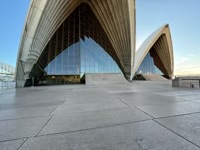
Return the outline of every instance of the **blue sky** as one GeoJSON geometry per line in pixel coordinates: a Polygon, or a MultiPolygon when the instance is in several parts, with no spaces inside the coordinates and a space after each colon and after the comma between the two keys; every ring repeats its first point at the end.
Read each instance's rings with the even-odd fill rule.
{"type": "Polygon", "coordinates": [[[168,23],[170,26],[172,38],[174,53],[175,71],[175,75],[180,74],[189,74],[187,75],[196,74],[200,74],[200,48],[198,44],[200,43],[200,4],[200,0],[136,0],[136,19],[137,31],[136,29],[137,34],[136,39],[137,47],[154,31],[158,28],[164,24],[168,23]]]}
{"type": "Polygon", "coordinates": [[[27,12],[29,5],[30,1],[28,0],[0,0],[0,21],[1,19],[0,26],[0,61],[2,61],[11,65],[14,66],[16,65],[16,59],[18,51],[19,44],[24,23],[27,12]]]}
{"type": "MultiPolygon", "coordinates": [[[[200,0],[136,0],[136,23],[137,27],[136,31],[137,33],[136,37],[137,48],[151,33],[164,24],[169,23],[171,31],[173,43],[174,51],[175,71],[175,75],[180,74],[200,74],[200,48],[198,45],[200,42],[200,10],[199,8],[200,4],[200,0]]],[[[1,0],[0,3],[0,34],[1,32],[0,41],[0,60],[9,64],[15,66],[19,44],[24,23],[30,1],[31,0],[1,0]]]]}

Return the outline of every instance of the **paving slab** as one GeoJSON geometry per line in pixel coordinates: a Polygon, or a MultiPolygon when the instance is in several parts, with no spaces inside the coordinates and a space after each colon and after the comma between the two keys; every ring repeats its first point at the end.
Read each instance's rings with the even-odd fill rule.
{"type": "MultiPolygon", "coordinates": [[[[184,100],[200,100],[200,94],[189,94],[191,95],[182,95],[176,96],[176,98],[184,100]]],[[[200,93],[200,91],[198,92],[200,93]]]]}
{"type": "Polygon", "coordinates": [[[165,96],[175,96],[184,95],[188,95],[199,94],[199,90],[195,90],[190,88],[191,89],[187,89],[175,88],[170,89],[173,91],[170,91],[159,92],[155,93],[157,94],[165,96]]]}
{"type": "Polygon", "coordinates": [[[59,133],[87,129],[100,127],[113,125],[138,121],[147,120],[147,119],[151,119],[151,117],[140,111],[134,108],[128,108],[118,109],[99,111],[82,112],[78,113],[63,113],[55,115],[52,118],[43,129],[39,134],[41,135],[48,134],[59,133]]]}
{"type": "Polygon", "coordinates": [[[108,91],[108,93],[113,94],[117,94],[130,93],[140,92],[140,90],[112,90],[108,91]]]}
{"type": "Polygon", "coordinates": [[[29,138],[23,145],[19,150],[36,150],[34,149],[41,150],[45,149],[52,150],[70,150],[114,150],[145,150],[149,149],[154,150],[184,150],[196,150],[200,149],[189,142],[163,127],[153,121],[144,121],[142,122],[125,124],[116,126],[101,128],[69,133],[49,135],[47,136],[42,136],[29,138]]]}
{"type": "Polygon", "coordinates": [[[84,91],[80,90],[75,91],[77,92],[68,93],[65,95],[63,95],[67,98],[69,98],[76,97],[74,98],[78,97],[76,98],[85,97],[91,97],[95,98],[96,97],[101,97],[101,96],[105,97],[103,96],[108,97],[113,95],[110,95],[110,94],[106,92],[101,90],[102,89],[97,89],[93,90],[95,89],[91,90],[89,89],[87,90],[82,90],[84,91]]]}
{"type": "MultiPolygon", "coordinates": [[[[96,85],[97,89],[101,90],[105,92],[108,92],[108,94],[110,90],[111,92],[114,91],[118,91],[125,90],[123,91],[128,90],[130,90],[129,86],[128,88],[129,84],[129,83],[125,84],[124,83],[124,87],[122,84],[117,84],[103,85],[96,85]]],[[[137,88],[136,90],[138,91],[137,88]]]]}
{"type": "MultiPolygon", "coordinates": [[[[199,94],[199,90],[195,89],[171,88],[171,82],[132,82],[134,83],[120,84],[106,84],[92,86],[82,85],[46,86],[17,89],[0,92],[0,121],[0,136],[0,150],[3,148],[2,143],[6,149],[17,143],[21,144],[21,139],[28,138],[21,149],[90,149],[94,150],[103,149],[160,149],[167,149],[171,150],[176,149],[197,149],[194,145],[199,145],[199,118],[195,116],[187,119],[183,118],[181,121],[174,125],[174,129],[171,127],[165,127],[156,122],[152,121],[153,118],[146,114],[148,113],[155,118],[165,117],[177,115],[186,115],[200,112],[200,102],[197,98],[199,94]],[[51,119],[48,123],[49,114],[55,110],[51,119]],[[40,131],[39,136],[34,136],[40,131]],[[9,144],[12,140],[17,140],[14,142],[9,144]],[[42,118],[40,121],[35,118],[42,118]]],[[[16,150],[19,144],[16,144],[16,150]]],[[[177,122],[173,120],[171,122],[177,122]]]]}
{"type": "MultiPolygon", "coordinates": [[[[168,99],[166,98],[161,99],[163,100],[155,99],[121,99],[122,101],[131,106],[139,106],[154,105],[162,105],[174,103],[179,102],[179,101],[168,98],[168,99]],[[167,100],[164,100],[165,99],[167,100]]],[[[182,101],[181,99],[180,101],[182,101]]]]}
{"type": "Polygon", "coordinates": [[[51,102],[62,101],[59,97],[59,92],[57,95],[49,93],[42,93],[42,90],[41,93],[38,93],[35,95],[31,93],[28,96],[27,93],[23,93],[19,96],[14,95],[10,97],[6,95],[4,96],[0,95],[3,97],[1,98],[0,99],[0,104],[18,104],[32,102],[30,101],[37,102],[51,102]],[[24,96],[22,95],[25,94],[24,96]]]}
{"type": "Polygon", "coordinates": [[[191,100],[194,102],[200,103],[200,100],[191,100]]]}
{"type": "Polygon", "coordinates": [[[3,141],[16,139],[23,138],[27,137],[34,136],[40,131],[45,124],[50,118],[50,116],[48,117],[44,117],[30,118],[22,119],[12,120],[0,121],[0,141],[3,141]]]}
{"type": "Polygon", "coordinates": [[[185,138],[194,143],[200,147],[200,113],[196,114],[186,115],[181,116],[166,118],[161,119],[157,119],[155,120],[164,126],[175,132],[185,138]]]}
{"type": "Polygon", "coordinates": [[[98,96],[98,95],[90,97],[92,96],[90,96],[91,94],[86,95],[88,96],[78,96],[80,97],[74,96],[70,97],[70,96],[66,98],[67,97],[63,97],[64,103],[67,104],[81,104],[96,103],[107,102],[116,101],[120,101],[117,99],[113,96],[109,96],[105,95],[107,96],[103,95],[103,94],[98,96]]]}
{"type": "Polygon", "coordinates": [[[61,104],[65,101],[58,101],[54,100],[56,101],[28,101],[17,103],[4,104],[0,104],[0,110],[14,109],[19,108],[23,108],[38,107],[47,107],[56,106],[61,104]]]}
{"type": "Polygon", "coordinates": [[[112,109],[116,109],[129,107],[129,106],[121,102],[116,100],[117,101],[105,102],[100,102],[99,100],[99,103],[87,103],[77,104],[73,104],[69,105],[68,103],[64,103],[56,108],[54,112],[51,114],[58,114],[56,113],[65,114],[77,112],[81,112],[94,111],[99,111],[112,109]]]}
{"type": "Polygon", "coordinates": [[[52,106],[50,107],[37,107],[21,108],[12,109],[4,110],[0,110],[0,120],[16,119],[23,118],[31,117],[42,116],[47,116],[58,106],[52,106]]]}
{"type": "Polygon", "coordinates": [[[21,144],[26,140],[24,139],[20,139],[18,140],[8,141],[4,142],[0,142],[0,149],[3,150],[16,150],[21,146],[19,145],[23,145],[21,144]]]}
{"type": "Polygon", "coordinates": [[[116,94],[115,96],[122,100],[124,102],[131,106],[137,106],[150,105],[154,105],[167,104],[179,102],[184,100],[181,100],[175,97],[163,96],[158,95],[154,94],[137,93],[133,92],[134,93],[126,93],[116,94]]]}
{"type": "Polygon", "coordinates": [[[166,117],[172,116],[179,115],[187,114],[200,112],[200,103],[191,101],[184,101],[182,102],[174,103],[163,105],[156,105],[142,106],[138,106],[136,107],[143,111],[152,116],[155,118],[166,117]]]}
{"type": "Polygon", "coordinates": [[[115,96],[120,97],[126,99],[148,99],[152,100],[150,99],[161,100],[165,101],[167,100],[171,100],[168,98],[172,98],[170,99],[176,101],[180,99],[178,99],[174,96],[168,97],[170,96],[164,96],[152,93],[135,92],[127,92],[123,93],[115,94],[115,96]]]}

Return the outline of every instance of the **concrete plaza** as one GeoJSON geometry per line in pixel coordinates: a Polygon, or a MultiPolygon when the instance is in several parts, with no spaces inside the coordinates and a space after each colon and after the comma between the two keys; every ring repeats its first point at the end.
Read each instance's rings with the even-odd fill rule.
{"type": "Polygon", "coordinates": [[[0,91],[0,150],[14,150],[18,149],[23,150],[116,150],[189,150],[200,149],[200,90],[189,88],[172,88],[171,81],[135,81],[130,83],[87,85],[77,85],[49,86],[4,90],[0,91]]]}

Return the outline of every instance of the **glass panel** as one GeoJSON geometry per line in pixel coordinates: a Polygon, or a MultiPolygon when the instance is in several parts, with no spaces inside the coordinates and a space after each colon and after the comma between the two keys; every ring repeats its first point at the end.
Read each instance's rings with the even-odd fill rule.
{"type": "Polygon", "coordinates": [[[150,53],[149,51],[139,67],[136,73],[139,74],[164,74],[154,65],[154,61],[153,59],[150,55],[150,53]]]}
{"type": "Polygon", "coordinates": [[[85,36],[85,41],[81,40],[81,72],[84,73],[119,73],[121,72],[117,64],[116,63],[108,53],[97,43],[91,38],[89,38],[85,36]],[[112,62],[112,66],[111,64],[112,62]]]}
{"type": "Polygon", "coordinates": [[[56,57],[56,70],[55,74],[57,75],[61,75],[62,61],[62,53],[60,54],[56,57]]]}
{"type": "Polygon", "coordinates": [[[39,58],[42,63],[43,58],[46,63],[43,67],[45,71],[45,76],[43,71],[41,74],[41,77],[43,75],[54,84],[63,84],[67,81],[77,81],[77,75],[81,76],[86,73],[121,73],[121,71],[117,64],[113,58],[117,58],[109,39],[105,33],[97,19],[87,4],[81,4],[63,23],[55,33],[48,44],[44,51],[45,51],[44,56],[39,58]],[[73,76],[75,77],[73,80],[73,76]]]}

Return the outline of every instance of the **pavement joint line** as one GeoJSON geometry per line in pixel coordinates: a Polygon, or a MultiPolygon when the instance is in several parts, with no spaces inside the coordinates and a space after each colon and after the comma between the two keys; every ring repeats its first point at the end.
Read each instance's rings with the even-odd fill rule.
{"type": "Polygon", "coordinates": [[[191,113],[183,114],[176,115],[170,116],[161,117],[155,118],[155,116],[153,120],[156,119],[162,119],[169,118],[178,117],[190,115],[196,114],[200,113],[200,111],[198,112],[191,113]]]}
{"type": "MultiPolygon", "coordinates": [[[[60,104],[58,104],[57,106],[55,106],[55,108],[52,109],[52,111],[48,114],[51,115],[58,108],[58,106],[60,106],[60,104]]],[[[61,105],[62,105],[62,104],[61,105]]]]}
{"type": "Polygon", "coordinates": [[[116,124],[104,126],[90,128],[82,129],[75,130],[73,131],[74,130],[70,131],[63,132],[51,133],[45,134],[34,136],[37,137],[48,136],[62,134],[73,133],[77,132],[86,131],[98,129],[108,128],[109,127],[120,126],[129,124],[133,124],[147,121],[152,121],[152,119],[146,119],[137,121],[123,123],[119,124],[116,124]]]}
{"type": "Polygon", "coordinates": [[[64,104],[66,100],[65,99],[60,101],[63,101],[59,104],[57,105],[63,105],[64,104]]]}
{"type": "Polygon", "coordinates": [[[28,139],[27,137],[17,149],[18,150],[19,150],[28,139]]]}
{"type": "Polygon", "coordinates": [[[153,119],[153,121],[160,125],[166,129],[172,132],[178,136],[182,138],[192,144],[199,148],[200,148],[200,146],[189,140],[183,136],[177,133],[171,129],[162,124],[157,121],[153,119]]]}
{"type": "Polygon", "coordinates": [[[6,142],[19,140],[23,140],[29,137],[20,137],[22,138],[17,138],[5,140],[0,141],[0,143],[6,142]]]}
{"type": "Polygon", "coordinates": [[[117,96],[115,97],[123,103],[129,106],[130,107],[132,106],[122,100],[120,97],[117,96]]]}
{"type": "Polygon", "coordinates": [[[140,111],[153,118],[156,118],[146,112],[142,110],[135,106],[130,106],[133,107],[140,111]]]}
{"type": "Polygon", "coordinates": [[[45,115],[43,116],[32,116],[28,117],[16,118],[8,119],[0,120],[0,123],[2,121],[6,121],[19,120],[27,119],[32,118],[37,118],[48,117],[50,115],[45,115]]]}
{"type": "Polygon", "coordinates": [[[51,116],[47,121],[42,127],[39,131],[35,136],[35,137],[38,136],[38,135],[43,129],[51,119],[53,116],[52,114],[51,116]]]}

